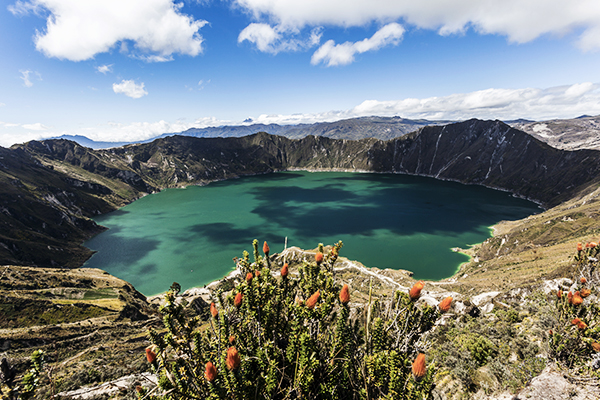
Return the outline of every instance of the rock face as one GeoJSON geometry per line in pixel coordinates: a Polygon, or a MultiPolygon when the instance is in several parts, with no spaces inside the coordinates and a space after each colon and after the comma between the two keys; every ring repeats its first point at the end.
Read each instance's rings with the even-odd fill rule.
{"type": "Polygon", "coordinates": [[[511,126],[530,134],[556,148],[566,150],[591,149],[600,149],[600,116],[583,116],[573,119],[554,120],[538,122],[531,122],[531,121],[511,123],[511,126]]]}
{"type": "Polygon", "coordinates": [[[529,385],[522,390],[517,395],[509,394],[504,394],[485,397],[482,399],[489,400],[561,400],[565,399],[582,400],[596,399],[600,398],[600,391],[596,385],[586,385],[585,382],[578,382],[574,379],[570,379],[565,375],[556,370],[551,367],[547,367],[540,375],[532,379],[529,385]]]}
{"type": "Polygon", "coordinates": [[[561,151],[499,121],[472,120],[444,126],[428,126],[410,134],[388,141],[374,139],[340,140],[319,136],[310,136],[295,140],[263,133],[237,138],[199,138],[176,136],[156,140],[150,143],[105,150],[93,150],[65,140],[35,141],[8,149],[1,149],[0,178],[5,183],[0,190],[0,221],[5,228],[0,235],[0,263],[52,266],[56,265],[79,266],[91,253],[78,244],[100,230],[88,217],[112,210],[141,196],[164,188],[206,184],[211,181],[289,169],[339,170],[399,173],[428,176],[470,184],[477,184],[506,190],[549,206],[553,206],[582,192],[597,182],[600,170],[600,153],[592,150],[561,151]]]}

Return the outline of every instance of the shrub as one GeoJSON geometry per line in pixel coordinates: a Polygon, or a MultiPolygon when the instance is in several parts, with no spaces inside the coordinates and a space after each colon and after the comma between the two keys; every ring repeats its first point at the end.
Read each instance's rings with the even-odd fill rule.
{"type": "Polygon", "coordinates": [[[576,264],[571,277],[575,284],[567,294],[559,290],[555,297],[555,305],[557,312],[557,325],[549,331],[549,341],[550,357],[564,366],[583,374],[593,374],[600,377],[592,361],[593,357],[600,349],[600,308],[594,299],[598,296],[597,286],[600,282],[598,267],[598,247],[596,243],[588,243],[585,247],[579,242],[574,260],[576,264]]]}
{"type": "Polygon", "coordinates": [[[5,400],[21,400],[30,399],[34,394],[39,385],[39,381],[45,362],[45,353],[41,350],[37,350],[32,353],[30,363],[30,367],[22,377],[20,383],[16,378],[16,370],[11,366],[6,358],[2,358],[0,362],[0,399],[5,400]]]}
{"type": "Polygon", "coordinates": [[[352,309],[349,291],[344,290],[340,298],[341,286],[335,279],[333,267],[342,246],[340,241],[327,254],[321,245],[314,261],[301,263],[296,277],[285,268],[283,273],[276,277],[271,272],[271,259],[259,255],[258,243],[254,240],[254,261],[250,263],[248,252],[238,262],[241,282],[229,292],[218,291],[214,299],[217,312],[205,329],[198,317],[188,318],[183,305],[177,302],[174,291],[167,292],[162,310],[165,332],[150,331],[151,351],[156,354],[154,365],[162,395],[150,395],[141,387],[139,393],[147,398],[192,399],[273,399],[296,398],[319,399],[414,399],[427,398],[432,389],[433,365],[425,361],[426,344],[424,334],[429,331],[440,314],[438,310],[427,306],[421,308],[405,293],[397,291],[390,302],[380,302],[371,298],[364,309],[352,309]]]}

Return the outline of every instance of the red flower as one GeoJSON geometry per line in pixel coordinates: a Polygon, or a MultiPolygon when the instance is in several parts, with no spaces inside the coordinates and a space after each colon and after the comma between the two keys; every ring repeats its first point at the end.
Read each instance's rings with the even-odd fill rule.
{"type": "Polygon", "coordinates": [[[306,307],[312,310],[315,306],[320,296],[320,291],[318,290],[306,300],[306,307]]]}
{"type": "Polygon", "coordinates": [[[583,249],[583,245],[580,241],[578,244],[577,242],[577,251],[582,251],[583,249]]]}
{"type": "Polygon", "coordinates": [[[270,249],[266,241],[265,241],[263,245],[263,253],[268,257],[270,249]]]}
{"type": "Polygon", "coordinates": [[[425,354],[421,353],[419,353],[412,365],[412,373],[414,378],[417,382],[421,380],[426,374],[425,354]]]}
{"type": "Polygon", "coordinates": [[[559,299],[562,298],[562,290],[558,290],[557,295],[557,296],[559,299]]]}
{"type": "Polygon", "coordinates": [[[218,315],[218,311],[216,307],[214,302],[211,302],[210,309],[211,314],[215,319],[218,315]]]}
{"type": "Polygon", "coordinates": [[[591,294],[591,290],[587,288],[585,288],[581,290],[580,295],[583,299],[584,298],[590,295],[591,294]]]}
{"type": "Polygon", "coordinates": [[[589,242],[590,248],[595,248],[598,244],[594,242],[590,242],[590,244],[589,242]]]}
{"type": "Polygon", "coordinates": [[[234,370],[238,368],[239,368],[241,361],[239,354],[236,348],[232,346],[232,347],[228,348],[227,352],[226,361],[226,365],[229,370],[234,370]]]}
{"type": "Polygon", "coordinates": [[[581,284],[585,284],[587,283],[587,279],[585,277],[581,277],[581,278],[580,280],[581,284]]]}
{"type": "Polygon", "coordinates": [[[246,276],[246,280],[249,284],[251,282],[253,278],[253,274],[250,272],[248,272],[246,276]]]}
{"type": "Polygon", "coordinates": [[[571,304],[577,306],[583,303],[583,299],[580,295],[580,293],[578,290],[573,296],[571,300],[571,304]]]}
{"type": "Polygon", "coordinates": [[[233,344],[233,343],[235,340],[235,336],[233,335],[232,334],[229,338],[229,343],[232,344],[233,344]]]}
{"type": "Polygon", "coordinates": [[[350,298],[349,288],[347,284],[345,284],[341,290],[339,296],[340,301],[342,304],[346,304],[349,302],[350,298]]]}
{"type": "Polygon", "coordinates": [[[594,341],[591,345],[594,350],[594,351],[599,352],[600,350],[600,343],[595,342],[594,341]]]}
{"type": "Polygon", "coordinates": [[[281,275],[282,277],[286,277],[288,274],[288,265],[289,264],[285,263],[282,268],[281,271],[281,275]]]}
{"type": "Polygon", "coordinates": [[[440,312],[444,313],[448,311],[450,309],[453,298],[449,296],[442,300],[438,305],[440,312]]]}
{"type": "Polygon", "coordinates": [[[258,270],[256,270],[254,274],[255,277],[259,277],[260,275],[260,271],[258,270]]]}
{"type": "Polygon", "coordinates": [[[146,348],[145,353],[146,351],[146,356],[147,360],[150,364],[154,364],[156,360],[157,356],[150,348],[146,348]]]}
{"type": "Polygon", "coordinates": [[[571,291],[569,291],[567,295],[568,300],[571,305],[572,303],[572,301],[573,295],[571,291]]]}
{"type": "Polygon", "coordinates": [[[577,318],[576,318],[571,321],[572,324],[577,326],[578,328],[578,329],[582,330],[587,328],[587,324],[585,324],[581,319],[577,318]]]}
{"type": "Polygon", "coordinates": [[[234,305],[237,309],[238,308],[241,306],[243,298],[243,294],[240,292],[236,294],[234,301],[234,305]]]}
{"type": "Polygon", "coordinates": [[[205,372],[205,377],[208,382],[213,382],[215,378],[216,380],[217,372],[217,371],[215,367],[212,362],[211,363],[210,361],[206,363],[205,372]]]}
{"type": "Polygon", "coordinates": [[[315,259],[317,264],[321,264],[323,260],[323,253],[319,252],[318,251],[315,255],[315,259]]]}
{"type": "Polygon", "coordinates": [[[424,286],[424,282],[423,281],[419,281],[410,289],[409,294],[409,296],[411,300],[415,300],[419,298],[420,296],[421,290],[422,290],[424,286]]]}

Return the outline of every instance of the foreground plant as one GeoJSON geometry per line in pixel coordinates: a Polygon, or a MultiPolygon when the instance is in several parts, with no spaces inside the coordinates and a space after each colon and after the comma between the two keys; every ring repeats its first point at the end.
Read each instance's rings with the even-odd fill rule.
{"type": "MultiPolygon", "coordinates": [[[[167,292],[162,310],[165,332],[149,331],[161,395],[149,395],[142,389],[139,396],[150,398],[189,399],[287,399],[296,398],[319,399],[416,399],[427,398],[432,389],[433,366],[426,364],[426,346],[422,336],[433,327],[441,312],[436,308],[415,305],[416,296],[397,291],[391,301],[385,303],[372,300],[356,309],[352,310],[350,288],[336,283],[332,269],[343,243],[336,243],[327,254],[321,244],[313,262],[305,262],[298,268],[298,276],[291,276],[288,264],[284,264],[279,274],[271,274],[268,244],[263,245],[264,257],[258,253],[258,241],[254,241],[254,262],[250,262],[247,252],[237,265],[244,280],[227,293],[218,291],[210,308],[212,317],[207,328],[203,328],[199,317],[187,318],[184,305],[176,301],[176,291],[167,292]]],[[[423,286],[419,283],[419,294],[423,286]]]]}
{"type": "Polygon", "coordinates": [[[39,385],[39,381],[45,362],[45,353],[41,350],[37,350],[32,353],[30,363],[30,367],[18,383],[15,369],[9,363],[5,357],[0,360],[0,399],[5,400],[23,400],[32,398],[39,385]]]}
{"type": "Polygon", "coordinates": [[[581,374],[590,374],[600,377],[600,353],[600,308],[597,302],[597,286],[600,282],[598,267],[598,245],[592,242],[585,245],[578,243],[575,258],[576,263],[572,278],[575,283],[567,294],[560,290],[556,293],[557,322],[556,328],[549,332],[549,345],[551,357],[562,365],[581,374]]]}

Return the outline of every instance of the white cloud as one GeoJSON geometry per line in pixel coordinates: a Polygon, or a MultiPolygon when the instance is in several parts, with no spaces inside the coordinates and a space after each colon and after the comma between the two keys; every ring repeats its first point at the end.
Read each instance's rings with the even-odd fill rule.
{"type": "Polygon", "coordinates": [[[26,1],[19,0],[13,5],[9,5],[7,8],[13,15],[20,16],[28,15],[29,13],[33,13],[37,15],[41,15],[41,7],[37,4],[26,1]]]}
{"type": "Polygon", "coordinates": [[[19,70],[20,74],[21,72],[21,77],[20,77],[23,81],[24,86],[28,87],[32,87],[33,86],[33,82],[31,82],[30,76],[33,74],[40,81],[42,80],[41,76],[38,72],[29,70],[19,70]]]}
{"type": "Polygon", "coordinates": [[[512,42],[521,43],[527,42],[546,34],[561,36],[570,32],[580,33],[578,44],[583,50],[600,50],[600,2],[593,0],[566,1],[562,0],[450,0],[380,0],[376,1],[366,0],[234,0],[236,4],[249,12],[256,20],[265,19],[273,24],[300,29],[306,26],[338,26],[343,27],[364,26],[373,22],[385,23],[402,20],[407,24],[420,28],[437,30],[440,34],[445,35],[463,32],[470,27],[481,34],[497,34],[505,36],[512,42]]]}
{"type": "Polygon", "coordinates": [[[238,44],[246,40],[256,45],[259,50],[265,52],[274,52],[273,44],[281,37],[270,25],[262,23],[252,23],[245,28],[238,36],[238,44]]]}
{"type": "Polygon", "coordinates": [[[19,15],[42,8],[49,12],[45,31],[36,33],[34,41],[38,50],[50,57],[79,61],[90,59],[99,53],[107,52],[120,41],[122,46],[128,40],[133,42],[139,52],[167,59],[174,53],[196,56],[201,52],[203,39],[198,32],[208,22],[180,13],[181,4],[177,4],[170,0],[50,0],[19,1],[8,9],[14,14],[19,15]]]}
{"type": "Polygon", "coordinates": [[[412,119],[447,120],[464,120],[472,118],[510,120],[521,118],[544,120],[562,118],[571,118],[582,115],[600,115],[600,84],[585,82],[571,85],[539,89],[534,88],[514,89],[489,89],[440,97],[412,98],[385,101],[377,100],[367,100],[348,110],[286,115],[278,114],[265,114],[242,121],[219,120],[213,117],[200,118],[191,123],[181,121],[171,122],[166,121],[150,122],[112,123],[96,126],[80,128],[69,131],[52,131],[41,123],[27,124],[19,124],[0,122],[0,145],[8,146],[30,140],[59,136],[63,134],[82,135],[97,141],[136,141],[150,139],[164,133],[177,133],[192,128],[202,128],[212,126],[251,124],[259,123],[268,124],[275,123],[283,125],[334,121],[342,119],[366,116],[399,116],[412,119]]]}
{"type": "Polygon", "coordinates": [[[509,120],[523,118],[542,120],[561,118],[573,118],[580,115],[600,115],[600,84],[585,83],[541,89],[530,88],[520,89],[489,89],[440,97],[421,98],[412,98],[385,101],[375,100],[367,100],[349,110],[304,114],[280,115],[276,114],[270,115],[265,114],[251,119],[251,123],[260,123],[295,124],[334,121],[343,119],[367,116],[399,116],[411,119],[448,120],[464,120],[472,118],[509,120]]]}
{"type": "Polygon", "coordinates": [[[23,124],[22,126],[24,129],[38,131],[44,131],[49,129],[49,128],[40,123],[35,123],[33,124],[23,124]]]}
{"type": "Polygon", "coordinates": [[[354,54],[370,51],[374,51],[389,45],[397,45],[404,34],[404,28],[400,25],[396,23],[390,23],[381,28],[371,37],[355,43],[347,42],[336,45],[332,39],[328,41],[315,51],[311,59],[311,64],[316,65],[322,62],[328,66],[346,65],[354,62],[354,54]]]}
{"type": "Polygon", "coordinates": [[[174,60],[173,56],[169,55],[170,56],[151,55],[147,56],[143,55],[142,56],[138,56],[134,57],[137,58],[141,60],[149,63],[158,62],[169,62],[174,60]]]}
{"type": "Polygon", "coordinates": [[[144,83],[137,84],[132,80],[122,80],[121,83],[113,83],[113,91],[118,94],[120,93],[124,94],[129,97],[136,99],[141,98],[149,93],[144,89],[144,83]]]}
{"type": "Polygon", "coordinates": [[[315,46],[319,44],[321,37],[322,28],[316,28],[311,31],[308,38],[302,38],[298,37],[299,31],[294,29],[288,30],[280,26],[271,27],[270,25],[263,23],[252,23],[245,28],[238,36],[238,44],[247,41],[255,45],[259,51],[276,54],[282,51],[298,51],[307,49],[315,46]]]}
{"type": "Polygon", "coordinates": [[[111,65],[103,65],[99,66],[96,68],[98,72],[105,74],[109,72],[112,72],[112,68],[113,64],[109,64],[111,65]]]}

